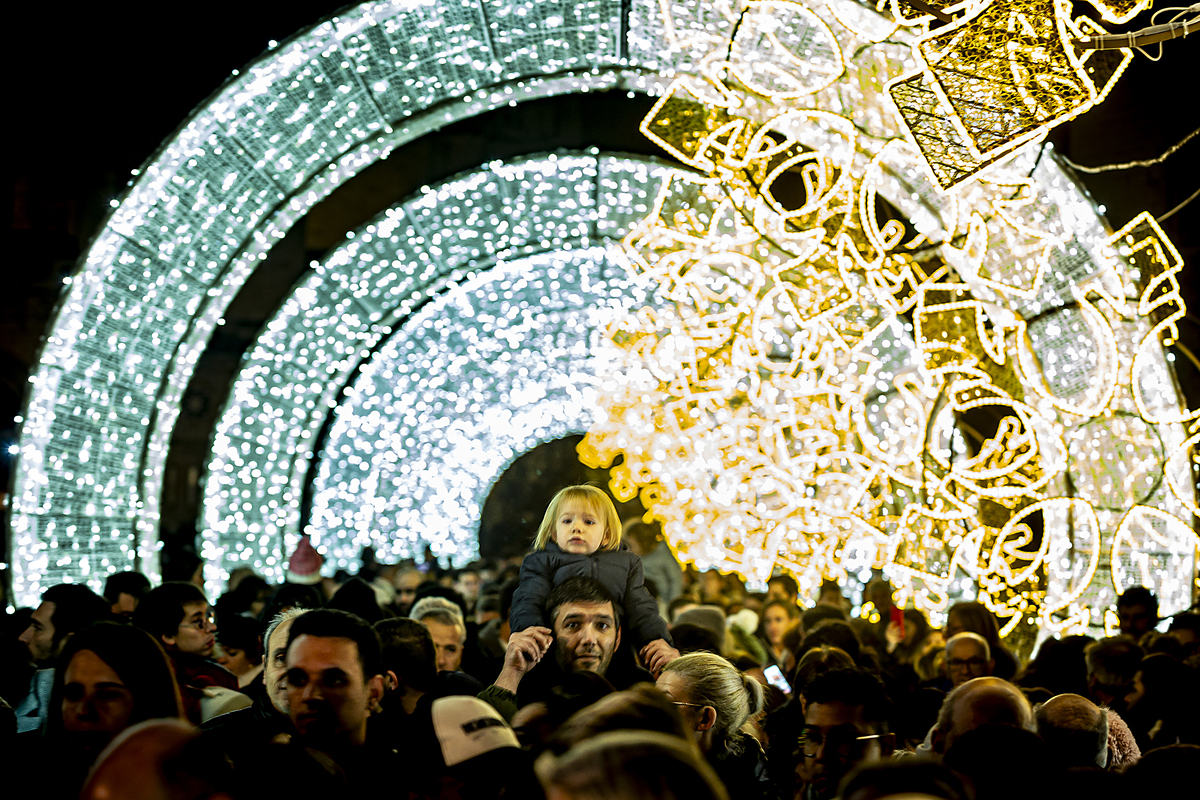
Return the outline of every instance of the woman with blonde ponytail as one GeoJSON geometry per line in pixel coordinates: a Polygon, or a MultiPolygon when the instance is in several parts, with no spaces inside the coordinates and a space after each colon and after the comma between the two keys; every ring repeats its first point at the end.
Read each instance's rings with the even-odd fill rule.
{"type": "Polygon", "coordinates": [[[667,694],[680,711],[686,726],[693,732],[697,745],[732,796],[747,800],[771,796],[765,756],[753,733],[752,722],[764,709],[764,690],[758,682],[740,671],[724,658],[708,652],[695,652],[680,657],[668,663],[658,678],[657,688],[667,694]]]}

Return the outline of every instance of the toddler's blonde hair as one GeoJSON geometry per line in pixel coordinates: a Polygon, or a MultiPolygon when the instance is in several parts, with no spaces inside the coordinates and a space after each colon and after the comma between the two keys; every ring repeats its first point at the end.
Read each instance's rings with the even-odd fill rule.
{"type": "Polygon", "coordinates": [[[545,548],[549,542],[554,540],[556,531],[556,521],[563,506],[571,502],[581,503],[603,520],[606,528],[599,550],[616,550],[620,546],[623,526],[612,500],[604,491],[596,487],[587,485],[568,486],[558,492],[550,502],[535,539],[534,548],[540,550],[545,548]]]}

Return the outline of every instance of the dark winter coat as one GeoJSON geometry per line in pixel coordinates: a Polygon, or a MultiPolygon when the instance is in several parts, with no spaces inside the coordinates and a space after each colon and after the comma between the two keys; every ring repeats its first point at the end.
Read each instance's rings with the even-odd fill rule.
{"type": "Polygon", "coordinates": [[[622,629],[637,650],[657,639],[671,641],[665,620],[660,615],[656,601],[644,587],[642,560],[624,546],[617,550],[599,550],[590,555],[566,553],[555,542],[549,541],[545,548],[526,557],[521,565],[519,586],[514,595],[510,615],[510,628],[513,633],[535,626],[554,627],[548,617],[547,601],[552,589],[571,577],[589,577],[599,581],[621,606],[622,629]]]}

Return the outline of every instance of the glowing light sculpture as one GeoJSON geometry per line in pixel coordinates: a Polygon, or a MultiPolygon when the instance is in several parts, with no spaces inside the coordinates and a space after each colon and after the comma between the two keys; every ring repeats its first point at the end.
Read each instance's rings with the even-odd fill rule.
{"type": "Polygon", "coordinates": [[[951,188],[1026,143],[1042,137],[1051,129],[1100,103],[1133,57],[1130,49],[1076,52],[1072,39],[1105,32],[1088,18],[1070,19],[1071,4],[1062,0],[991,0],[976,7],[954,23],[923,36],[915,50],[921,62],[921,72],[895,80],[888,87],[910,133],[940,187],[951,188]]]}
{"type": "MultiPolygon", "coordinates": [[[[1159,339],[1171,337],[1173,252],[1163,237],[1131,229],[1114,238],[1050,153],[1019,147],[970,181],[958,173],[951,193],[932,180],[884,86],[922,69],[910,48],[924,24],[899,0],[892,18],[851,2],[674,4],[571,3],[371,2],[348,10],[283,43],[234,76],[139,172],[74,276],[33,377],[23,425],[12,515],[14,598],[33,603],[45,585],[66,580],[100,586],[106,573],[136,565],[154,576],[161,473],[181,393],[226,305],[271,248],[316,202],[395,147],[473,113],[550,94],[611,89],[673,94],[705,149],[658,130],[709,175],[675,174],[656,231],[640,227],[638,270],[675,300],[614,323],[610,360],[629,362],[630,384],[611,381],[604,391],[627,393],[619,419],[607,399],[594,435],[613,425],[609,449],[627,455],[627,480],[661,516],[684,509],[666,528],[681,552],[760,576],[777,564],[810,581],[821,572],[888,564],[903,592],[934,613],[969,583],[1012,622],[1028,614],[1057,630],[1091,621],[1132,580],[1149,580],[1170,608],[1190,593],[1195,535],[1177,521],[1195,504],[1190,451],[1200,432],[1180,404],[1159,339]],[[970,403],[997,398],[1017,414],[999,445],[969,453],[956,415],[970,403]],[[975,326],[945,329],[951,347],[918,347],[912,313],[973,301],[975,326]],[[733,472],[714,482],[727,454],[752,445],[757,467],[748,490],[733,472]],[[697,393],[679,366],[693,353],[703,354],[712,384],[697,393]],[[805,209],[791,201],[814,192],[829,200],[805,209]],[[974,360],[943,355],[986,345],[974,360]],[[733,125],[718,137],[704,127],[721,119],[733,125]],[[900,218],[883,216],[876,198],[886,198],[900,218]],[[654,494],[651,478],[681,484],[654,494]],[[779,237],[759,252],[764,227],[779,237]],[[778,170],[777,155],[800,171],[778,170]],[[685,457],[694,472],[672,470],[685,457]]],[[[259,532],[229,526],[205,539],[229,565],[261,557],[265,534],[291,536],[299,520],[279,513],[312,440],[289,465],[272,439],[259,455],[255,433],[243,443],[272,470],[270,480],[215,469],[206,489],[206,520],[227,501],[258,516],[259,532]]],[[[326,333],[313,357],[342,376],[384,319],[366,314],[326,333]]],[[[280,370],[230,401],[263,408],[299,391],[311,375],[280,370]]],[[[494,293],[480,274],[457,295],[429,299],[448,311],[469,296],[481,311],[494,293]]],[[[956,167],[974,171],[978,155],[957,139],[956,167]]],[[[345,483],[326,507],[333,518],[352,503],[345,483]]],[[[402,299],[388,312],[428,321],[402,299]]],[[[578,265],[601,264],[580,239],[578,265]]],[[[286,314],[304,311],[307,295],[298,291],[286,314]]],[[[270,325],[255,353],[272,351],[270,325]]],[[[922,341],[935,342],[942,332],[925,325],[922,341]]],[[[383,376],[383,361],[362,373],[383,376]]]]}
{"type": "Polygon", "coordinates": [[[619,240],[651,203],[651,193],[667,169],[650,159],[592,154],[558,154],[489,166],[425,190],[357,230],[314,269],[270,321],[243,365],[220,417],[205,488],[204,553],[215,587],[235,568],[246,565],[272,578],[282,577],[282,554],[292,551],[300,533],[306,484],[312,479],[311,511],[305,531],[325,553],[330,569],[351,566],[368,543],[386,560],[421,555],[424,545],[459,565],[478,555],[477,522],[486,492],[507,463],[542,441],[587,430],[595,404],[590,355],[600,328],[615,309],[646,303],[619,263],[619,240]]]}
{"type": "MultiPolygon", "coordinates": [[[[1092,203],[1056,168],[1049,150],[1020,149],[1056,121],[1099,99],[1094,87],[1053,80],[1036,100],[1020,94],[1037,77],[1021,70],[985,112],[1009,127],[988,132],[953,121],[964,155],[928,185],[913,169],[914,155],[898,132],[908,129],[927,164],[929,142],[912,129],[912,107],[870,104],[883,78],[895,98],[904,58],[880,45],[860,19],[820,21],[818,9],[771,20],[760,13],[791,4],[749,4],[708,53],[693,51],[694,74],[678,76],[644,121],[643,133],[704,175],[666,180],[652,211],[625,243],[638,274],[658,285],[663,305],[620,318],[609,328],[602,415],[579,448],[582,459],[594,467],[614,463],[612,487],[618,497],[640,496],[681,558],[762,581],[780,567],[795,573],[806,590],[825,577],[882,565],[905,599],[936,615],[970,583],[1002,620],[1004,633],[1071,630],[1104,624],[1101,611],[1125,586],[1144,581],[1176,608],[1189,602],[1197,537],[1180,518],[1194,503],[1194,490],[1174,491],[1192,476],[1186,428],[1198,415],[1182,412],[1163,353],[1179,318],[1178,257],[1152,221],[1143,217],[1113,236],[1106,233],[1092,203]],[[812,65],[766,34],[787,26],[809,22],[812,65]],[[884,197],[917,214],[880,223],[878,199],[884,197]],[[982,415],[995,429],[979,433],[968,422],[982,415]],[[845,74],[829,82],[829,64],[845,65],[845,74]],[[849,106],[845,86],[863,91],[849,106]],[[1083,93],[1075,99],[1060,97],[1072,85],[1083,93]]],[[[1022,15],[996,2],[914,46],[930,65],[962,57],[1022,15]]],[[[1083,82],[1081,64],[1065,55],[1057,68],[1083,82]]],[[[966,84],[953,97],[935,86],[936,104],[969,97],[966,84]]],[[[1027,41],[1005,51],[1011,68],[1027,41]]]]}

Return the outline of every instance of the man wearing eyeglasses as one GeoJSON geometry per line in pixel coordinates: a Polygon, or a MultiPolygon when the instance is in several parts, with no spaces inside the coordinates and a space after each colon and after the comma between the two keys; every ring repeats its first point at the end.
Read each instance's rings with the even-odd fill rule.
{"type": "Polygon", "coordinates": [[[989,644],[985,638],[973,632],[962,632],[947,641],[945,645],[945,660],[947,672],[953,687],[957,687],[975,678],[992,676],[995,664],[991,657],[989,644]]]}
{"type": "Polygon", "coordinates": [[[804,762],[797,771],[805,781],[802,796],[807,800],[825,800],[836,796],[842,779],[857,766],[891,756],[894,746],[894,735],[887,730],[888,701],[883,686],[877,678],[859,669],[841,669],[826,673],[813,680],[805,689],[804,695],[807,702],[804,726],[799,743],[804,762]]]}
{"type": "Polygon", "coordinates": [[[134,613],[133,623],[151,634],[163,647],[172,661],[188,717],[194,724],[200,724],[218,713],[248,706],[252,701],[238,692],[237,677],[210,658],[214,649],[216,628],[211,608],[202,590],[194,584],[183,582],[167,582],[145,594],[134,613]]]}

